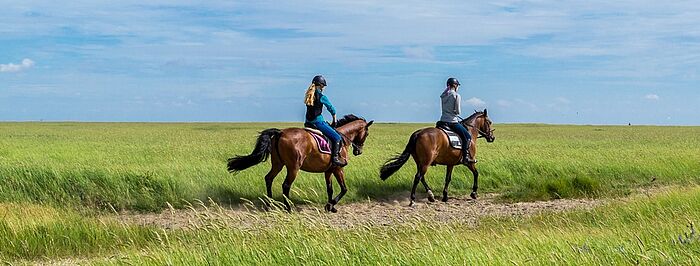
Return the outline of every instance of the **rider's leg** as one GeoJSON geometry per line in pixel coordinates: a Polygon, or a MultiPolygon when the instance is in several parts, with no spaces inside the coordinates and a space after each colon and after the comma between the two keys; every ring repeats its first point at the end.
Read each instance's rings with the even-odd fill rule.
{"type": "Polygon", "coordinates": [[[342,148],[341,143],[342,138],[328,123],[324,122],[315,123],[316,128],[320,130],[323,134],[329,138],[331,146],[331,161],[334,165],[343,167],[348,163],[340,159],[339,156],[340,149],[342,148]]]}
{"type": "Polygon", "coordinates": [[[474,163],[476,162],[470,154],[469,150],[471,142],[471,136],[467,130],[462,124],[458,123],[453,123],[449,125],[451,126],[451,127],[461,138],[463,143],[462,144],[463,159],[462,162],[466,164],[467,163],[474,163]]]}

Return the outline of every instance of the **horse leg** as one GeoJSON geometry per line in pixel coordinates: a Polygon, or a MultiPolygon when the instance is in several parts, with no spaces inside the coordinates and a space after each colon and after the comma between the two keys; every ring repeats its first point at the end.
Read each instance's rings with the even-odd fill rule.
{"type": "Polygon", "coordinates": [[[331,178],[332,172],[328,171],[323,174],[325,174],[326,188],[327,188],[328,202],[325,207],[325,211],[330,211],[334,204],[333,203],[333,191],[332,180],[331,178]]]}
{"type": "Polygon", "coordinates": [[[409,206],[414,206],[415,204],[416,195],[416,191],[418,184],[421,180],[427,171],[427,166],[422,166],[422,165],[418,167],[418,170],[414,178],[414,180],[411,192],[410,198],[410,202],[409,206]]]}
{"type": "Polygon", "coordinates": [[[272,167],[265,177],[266,187],[267,193],[267,197],[271,199],[272,197],[272,187],[274,178],[278,175],[281,170],[282,170],[283,166],[281,162],[274,160],[272,162],[272,167]]]}
{"type": "Polygon", "coordinates": [[[448,165],[446,169],[446,174],[445,183],[443,191],[443,196],[442,200],[443,202],[447,202],[448,200],[448,188],[451,181],[452,175],[452,174],[454,167],[453,165],[448,165]]]}
{"type": "Polygon", "coordinates": [[[291,206],[289,202],[290,196],[290,192],[291,186],[295,179],[298,173],[299,169],[295,167],[293,167],[287,166],[287,175],[282,187],[284,198],[284,203],[286,208],[288,212],[291,212],[291,206]]]}
{"type": "Polygon", "coordinates": [[[331,201],[329,203],[331,204],[330,209],[330,211],[334,213],[338,210],[334,207],[346,193],[347,189],[344,178],[344,171],[341,169],[343,168],[339,168],[333,173],[336,179],[339,184],[341,190],[339,194],[331,201]]]}
{"type": "Polygon", "coordinates": [[[435,202],[434,194],[433,193],[431,189],[428,185],[425,179],[425,176],[422,176],[421,178],[421,182],[424,187],[425,188],[428,195],[428,200],[431,202],[435,202]]]}
{"type": "Polygon", "coordinates": [[[470,196],[472,199],[476,199],[477,198],[478,180],[478,176],[479,174],[476,168],[476,164],[475,163],[471,163],[467,165],[469,169],[472,173],[474,178],[473,183],[472,194],[471,192],[470,196]]]}

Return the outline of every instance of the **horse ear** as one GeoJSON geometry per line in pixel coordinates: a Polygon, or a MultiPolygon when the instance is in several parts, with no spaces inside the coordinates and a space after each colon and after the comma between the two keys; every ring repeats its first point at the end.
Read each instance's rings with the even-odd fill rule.
{"type": "Polygon", "coordinates": [[[371,120],[368,124],[367,122],[366,128],[370,127],[374,122],[374,120],[371,120]]]}
{"type": "Polygon", "coordinates": [[[486,117],[487,115],[487,109],[484,109],[483,113],[486,117]]]}

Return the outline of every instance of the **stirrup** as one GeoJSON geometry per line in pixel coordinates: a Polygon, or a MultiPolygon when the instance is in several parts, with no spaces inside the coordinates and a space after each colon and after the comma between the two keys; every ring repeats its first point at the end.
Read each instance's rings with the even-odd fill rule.
{"type": "Polygon", "coordinates": [[[471,158],[471,156],[467,151],[467,156],[463,156],[461,162],[461,163],[465,165],[475,163],[479,162],[476,160],[471,158]]]}
{"type": "Polygon", "coordinates": [[[339,167],[343,167],[347,165],[347,160],[345,160],[345,162],[342,161],[340,156],[340,152],[342,148],[341,146],[341,142],[340,141],[338,142],[334,142],[332,147],[331,156],[331,164],[339,167]]]}
{"type": "Polygon", "coordinates": [[[474,159],[468,158],[463,158],[462,163],[462,164],[466,165],[468,164],[477,163],[478,161],[474,159]]]}
{"type": "Polygon", "coordinates": [[[336,156],[332,156],[331,160],[331,164],[339,167],[343,167],[347,165],[347,159],[345,162],[341,161],[340,156],[338,155],[336,156]]]}

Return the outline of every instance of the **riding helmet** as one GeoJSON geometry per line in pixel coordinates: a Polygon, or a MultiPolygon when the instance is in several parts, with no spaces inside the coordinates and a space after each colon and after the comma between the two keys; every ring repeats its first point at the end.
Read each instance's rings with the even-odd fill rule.
{"type": "Polygon", "coordinates": [[[322,75],[318,75],[313,78],[312,83],[316,85],[327,86],[327,84],[325,79],[322,75]]]}
{"type": "Polygon", "coordinates": [[[461,85],[457,79],[453,77],[449,77],[451,78],[448,78],[446,84],[448,87],[454,84],[459,85],[461,85]]]}

